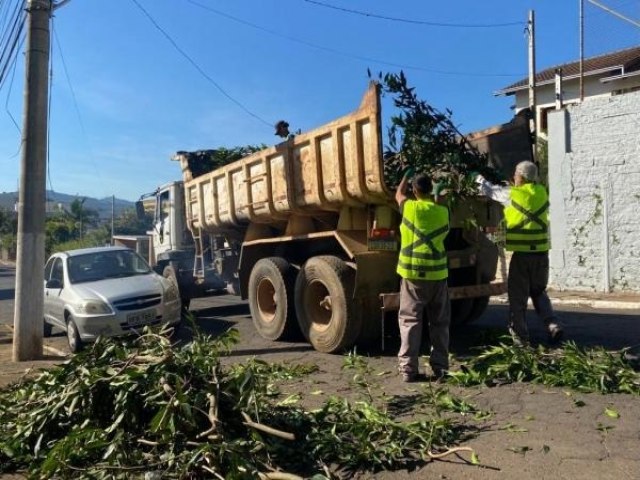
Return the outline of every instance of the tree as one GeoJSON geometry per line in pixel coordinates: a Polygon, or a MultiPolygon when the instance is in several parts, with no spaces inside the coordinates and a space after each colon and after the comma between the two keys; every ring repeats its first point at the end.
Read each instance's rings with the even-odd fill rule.
{"type": "Polygon", "coordinates": [[[149,213],[145,212],[145,216],[143,219],[139,219],[135,210],[136,209],[125,209],[115,218],[114,225],[114,233],[125,235],[143,235],[153,227],[153,215],[149,213]]]}
{"type": "Polygon", "coordinates": [[[11,251],[14,251],[17,243],[17,216],[15,213],[4,208],[0,208],[0,247],[5,248],[11,251]]]}
{"type": "Polygon", "coordinates": [[[70,209],[67,213],[74,222],[74,226],[78,234],[79,239],[82,239],[85,230],[90,226],[96,226],[99,218],[99,213],[95,210],[83,207],[87,198],[75,198],[70,205],[70,209]]]}

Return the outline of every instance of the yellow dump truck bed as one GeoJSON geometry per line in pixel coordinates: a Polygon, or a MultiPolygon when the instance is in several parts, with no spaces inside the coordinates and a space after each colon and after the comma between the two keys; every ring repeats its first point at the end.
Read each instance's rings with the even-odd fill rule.
{"type": "Polygon", "coordinates": [[[360,106],[356,111],[313,130],[293,137],[277,145],[260,151],[209,173],[193,178],[186,157],[180,154],[176,155],[182,167],[187,205],[187,217],[191,228],[213,233],[220,231],[240,229],[250,223],[269,223],[286,220],[292,214],[311,214],[324,211],[338,211],[344,206],[392,204],[392,197],[385,186],[383,176],[379,86],[372,82],[364,96],[360,106]]]}

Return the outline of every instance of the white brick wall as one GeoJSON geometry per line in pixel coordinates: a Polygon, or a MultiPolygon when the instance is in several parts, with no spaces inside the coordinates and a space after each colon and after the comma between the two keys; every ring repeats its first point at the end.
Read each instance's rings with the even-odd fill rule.
{"type": "Polygon", "coordinates": [[[640,91],[618,96],[587,98],[581,105],[571,106],[566,111],[554,112],[549,116],[549,168],[551,211],[551,230],[552,242],[550,284],[556,288],[597,291],[627,291],[640,292],[640,91]]]}

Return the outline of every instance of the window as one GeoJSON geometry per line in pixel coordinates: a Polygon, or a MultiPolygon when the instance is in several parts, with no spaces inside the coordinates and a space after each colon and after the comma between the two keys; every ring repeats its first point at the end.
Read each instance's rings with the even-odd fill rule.
{"type": "Polygon", "coordinates": [[[158,221],[162,221],[169,216],[170,209],[170,205],[169,190],[166,190],[160,194],[159,199],[159,204],[158,221]]]}
{"type": "Polygon", "coordinates": [[[59,281],[61,286],[64,284],[64,276],[63,263],[61,258],[57,257],[54,260],[53,265],[51,271],[51,275],[50,279],[59,281]]]}
{"type": "Polygon", "coordinates": [[[50,258],[45,267],[44,272],[44,280],[46,281],[50,279],[53,266],[55,259],[56,258],[50,258]]]}

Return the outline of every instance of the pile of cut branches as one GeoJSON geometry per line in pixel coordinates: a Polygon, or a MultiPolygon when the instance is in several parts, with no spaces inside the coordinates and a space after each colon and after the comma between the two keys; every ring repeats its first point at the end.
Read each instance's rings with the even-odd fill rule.
{"type": "Polygon", "coordinates": [[[459,132],[452,120],[452,112],[448,110],[442,113],[417,96],[414,88],[409,86],[404,72],[397,74],[389,73],[379,76],[383,93],[392,96],[394,105],[400,112],[390,118],[391,124],[388,129],[388,144],[385,148],[384,157],[384,174],[387,185],[392,188],[396,187],[405,171],[410,167],[416,172],[426,173],[444,189],[448,191],[450,200],[476,195],[475,174],[479,173],[495,183],[503,179],[502,173],[490,166],[487,155],[480,152],[459,132]]]}
{"type": "Polygon", "coordinates": [[[216,339],[197,332],[193,341],[183,346],[172,346],[168,336],[149,331],[132,341],[101,339],[91,348],[61,365],[0,392],[0,472],[26,472],[35,478],[231,478],[337,478],[339,472],[348,476],[359,470],[392,469],[417,460],[435,458],[437,451],[455,442],[459,434],[451,421],[436,416],[411,422],[396,421],[385,411],[365,402],[351,403],[333,396],[315,411],[306,411],[295,402],[280,398],[278,386],[281,381],[313,372],[316,366],[271,364],[255,360],[223,367],[220,361],[238,336],[234,330],[216,339]]]}
{"type": "Polygon", "coordinates": [[[489,385],[516,382],[533,382],[549,386],[566,387],[582,392],[621,393],[640,394],[640,376],[624,358],[624,352],[611,352],[602,348],[584,349],[571,342],[567,342],[562,349],[548,350],[541,345],[535,348],[511,344],[506,341],[488,348],[471,358],[463,370],[451,373],[451,382],[466,386],[485,384],[489,385]]]}
{"type": "Polygon", "coordinates": [[[190,152],[181,151],[176,153],[186,156],[189,168],[194,178],[231,163],[251,154],[266,148],[266,145],[249,145],[245,146],[239,146],[227,148],[221,147],[214,149],[201,150],[190,152]]]}

